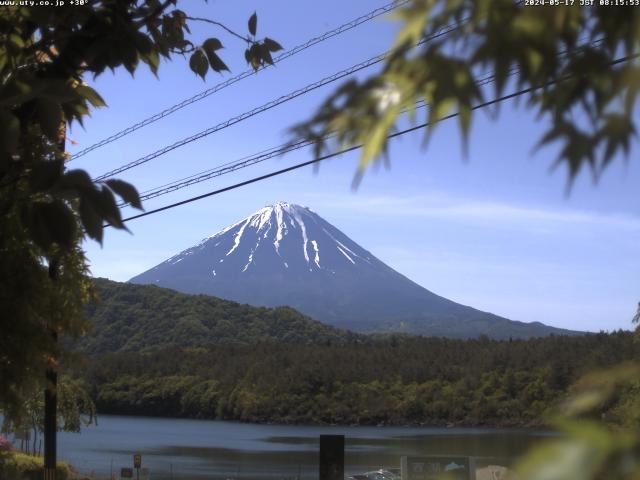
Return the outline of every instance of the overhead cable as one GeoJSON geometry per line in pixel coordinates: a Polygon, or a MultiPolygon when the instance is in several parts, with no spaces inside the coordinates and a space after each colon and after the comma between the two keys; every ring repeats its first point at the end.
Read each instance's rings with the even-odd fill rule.
{"type": "MultiPolygon", "coordinates": [[[[100,181],[109,178],[155,159],[167,153],[190,143],[194,142],[214,133],[278,106],[305,94],[381,62],[393,52],[388,51],[317,81],[306,86],[270,101],[260,106],[236,116],[209,128],[164,147],[154,152],[94,178],[94,181],[100,181]]],[[[416,46],[420,45],[451,32],[459,27],[459,22],[442,28],[436,33],[421,40],[416,46]]]]}
{"type": "MultiPolygon", "coordinates": [[[[93,144],[86,148],[72,155],[70,159],[74,160],[83,156],[92,151],[117,140],[166,117],[221,90],[251,76],[256,72],[252,69],[247,69],[241,73],[182,101],[170,107],[93,144]]],[[[273,59],[273,63],[276,64],[313,46],[350,30],[364,23],[389,12],[410,2],[410,0],[398,0],[387,4],[338,27],[284,52],[273,59]]]]}
{"type": "MultiPolygon", "coordinates": [[[[358,144],[323,156],[263,175],[219,189],[148,211],[121,220],[125,222],[141,218],[216,195],[277,176],[335,157],[363,148],[363,144],[358,144]]],[[[573,77],[573,75],[568,75],[561,78],[552,80],[544,84],[525,88],[509,94],[476,105],[470,108],[473,111],[488,107],[532,92],[566,80],[573,77]]],[[[425,122],[400,131],[387,135],[388,140],[413,132],[431,125],[430,122],[425,122]]],[[[617,59],[609,63],[609,66],[614,66],[640,57],[640,54],[632,54],[617,59]]],[[[438,123],[459,116],[459,112],[455,112],[439,119],[433,123],[438,123]]],[[[106,224],[105,227],[111,226],[106,224]]]]}
{"type": "MultiPolygon", "coordinates": [[[[233,172],[300,149],[311,145],[313,142],[306,140],[292,144],[286,143],[279,146],[270,148],[257,153],[240,158],[206,170],[145,191],[140,194],[140,200],[146,200],[174,192],[181,189],[233,172]]],[[[559,57],[563,57],[590,46],[598,46],[603,42],[600,38],[588,44],[584,45],[573,51],[563,51],[558,54],[559,57]]],[[[495,74],[486,76],[478,81],[477,86],[482,87],[495,82],[495,74]]],[[[506,76],[510,77],[521,71],[516,67],[512,67],[506,76]]],[[[427,107],[422,100],[415,103],[417,108],[427,107]]],[[[333,135],[329,134],[323,140],[327,140],[333,135]]],[[[127,202],[122,202],[118,206],[123,207],[127,202]]]]}

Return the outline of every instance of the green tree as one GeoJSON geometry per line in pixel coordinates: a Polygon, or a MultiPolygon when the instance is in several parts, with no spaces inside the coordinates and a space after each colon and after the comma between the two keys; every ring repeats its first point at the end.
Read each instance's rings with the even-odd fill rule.
{"type": "Polygon", "coordinates": [[[558,480],[593,479],[622,480],[640,478],[640,436],[637,429],[640,424],[640,402],[638,402],[640,366],[635,362],[591,373],[579,381],[573,388],[572,395],[555,411],[551,423],[563,433],[562,437],[542,444],[531,451],[519,463],[518,470],[523,480],[558,480]],[[619,416],[614,424],[608,416],[612,414],[619,416]],[[602,422],[603,418],[610,422],[602,422]]]}
{"type": "Polygon", "coordinates": [[[316,151],[363,144],[357,181],[369,164],[387,149],[388,139],[405,111],[412,122],[417,123],[416,102],[423,101],[427,105],[424,131],[429,138],[440,121],[452,115],[457,116],[464,143],[471,126],[474,110],[517,91],[522,97],[520,103],[546,121],[548,128],[540,140],[540,146],[558,141],[561,146],[556,164],[566,165],[571,180],[586,164],[597,179],[619,150],[627,154],[637,131],[633,116],[640,86],[640,67],[635,60],[640,53],[640,9],[632,7],[612,7],[609,1],[583,8],[577,0],[570,6],[529,6],[526,1],[500,0],[414,0],[396,12],[396,18],[402,21],[402,27],[381,72],[361,80],[349,80],[328,97],[313,117],[291,129],[295,137],[317,140],[316,151]],[[482,87],[487,72],[492,72],[494,89],[482,87]]]}
{"type": "MultiPolygon", "coordinates": [[[[62,376],[57,388],[59,405],[57,423],[57,431],[79,432],[82,426],[87,426],[96,422],[96,411],[95,406],[81,380],[72,378],[68,376],[62,376]]],[[[23,407],[18,416],[9,415],[4,417],[2,427],[2,432],[13,433],[20,433],[31,431],[31,438],[32,442],[31,453],[36,455],[38,446],[38,434],[44,432],[44,400],[40,390],[34,390],[30,396],[24,399],[23,407]]]]}
{"type": "Polygon", "coordinates": [[[0,11],[0,312],[0,408],[17,415],[23,398],[28,397],[33,389],[44,384],[44,369],[55,369],[61,353],[55,335],[80,335],[87,328],[82,307],[92,295],[86,260],[79,245],[85,236],[102,243],[104,223],[125,230],[116,201],[116,195],[137,208],[142,208],[135,187],[114,178],[96,184],[84,170],[67,168],[64,147],[66,125],[82,121],[91,109],[104,106],[106,102],[82,78],[123,67],[133,74],[142,62],[156,75],[162,58],[169,59],[177,55],[189,56],[189,68],[204,79],[209,69],[220,72],[228,68],[218,55],[223,43],[216,37],[199,40],[190,37],[189,23],[206,22],[221,28],[246,42],[245,59],[255,69],[272,62],[270,53],[281,48],[277,42],[267,38],[257,39],[257,17],[255,13],[248,19],[248,35],[242,36],[215,20],[192,17],[176,7],[177,0],[90,0],[72,8],[5,6],[0,11]]]}

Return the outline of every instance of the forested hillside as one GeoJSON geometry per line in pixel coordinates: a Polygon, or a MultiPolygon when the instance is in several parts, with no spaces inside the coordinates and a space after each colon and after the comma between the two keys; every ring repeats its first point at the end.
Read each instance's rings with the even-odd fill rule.
{"type": "Polygon", "coordinates": [[[101,301],[88,305],[87,312],[93,328],[76,346],[76,350],[92,354],[125,351],[143,351],[175,346],[184,347],[206,346],[219,343],[232,344],[252,344],[257,342],[276,341],[292,344],[298,344],[355,341],[360,336],[318,322],[288,307],[270,308],[254,307],[203,295],[187,295],[163,288],[114,282],[104,279],[94,279],[101,301]]]}
{"type": "Polygon", "coordinates": [[[405,337],[370,339],[364,343],[307,345],[258,344],[253,346],[219,345],[195,349],[172,348],[148,353],[117,353],[92,358],[80,373],[88,382],[100,413],[109,413],[280,422],[371,424],[398,424],[541,425],[544,412],[564,397],[570,385],[586,372],[640,357],[640,346],[629,331],[610,334],[506,341],[405,337]]]}

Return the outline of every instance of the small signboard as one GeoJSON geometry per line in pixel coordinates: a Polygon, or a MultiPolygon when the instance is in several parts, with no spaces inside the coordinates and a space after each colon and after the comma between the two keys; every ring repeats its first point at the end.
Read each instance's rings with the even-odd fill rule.
{"type": "Polygon", "coordinates": [[[140,479],[143,480],[149,480],[150,478],[150,473],[148,468],[141,468],[140,471],[140,479]]]}
{"type": "Polygon", "coordinates": [[[137,453],[133,455],[133,460],[134,468],[138,469],[141,468],[141,454],[137,453]]]}
{"type": "Polygon", "coordinates": [[[413,457],[402,456],[401,459],[401,474],[402,480],[435,480],[445,473],[447,474],[447,479],[456,480],[469,480],[473,478],[470,471],[470,463],[468,457],[449,456],[435,456],[413,457]]]}
{"type": "Polygon", "coordinates": [[[133,478],[133,469],[131,468],[122,468],[121,471],[121,475],[120,473],[121,478],[133,478]]]}

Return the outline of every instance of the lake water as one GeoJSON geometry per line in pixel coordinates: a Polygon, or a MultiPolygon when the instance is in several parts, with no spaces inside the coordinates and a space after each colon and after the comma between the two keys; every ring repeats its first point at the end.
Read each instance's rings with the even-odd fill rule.
{"type": "MultiPolygon", "coordinates": [[[[142,466],[149,469],[150,478],[154,480],[219,479],[234,478],[251,479],[309,479],[318,478],[319,434],[345,434],[345,466],[347,474],[360,473],[384,467],[399,467],[401,455],[458,455],[484,457],[501,457],[505,462],[523,453],[529,446],[552,434],[544,432],[521,429],[396,427],[303,426],[246,424],[233,422],[114,416],[100,415],[99,425],[86,428],[79,434],[59,433],[59,457],[73,464],[83,473],[98,479],[108,479],[113,472],[117,478],[122,467],[132,467],[132,455],[139,452],[142,456],[142,466]]],[[[488,459],[487,464],[498,462],[488,459]]]]}

